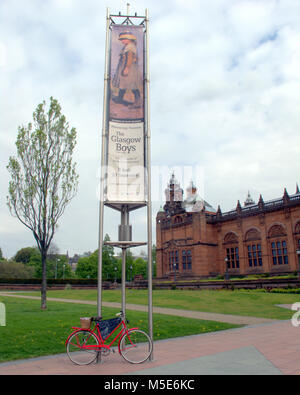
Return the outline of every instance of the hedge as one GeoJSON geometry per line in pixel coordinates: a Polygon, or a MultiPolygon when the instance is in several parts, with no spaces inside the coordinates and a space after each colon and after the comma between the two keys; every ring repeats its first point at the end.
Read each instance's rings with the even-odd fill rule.
{"type": "MultiPolygon", "coordinates": [[[[47,285],[68,285],[66,284],[75,285],[97,285],[97,279],[77,279],[71,278],[73,279],[47,279],[47,285]]],[[[32,278],[34,279],[29,279],[9,278],[11,279],[4,278],[0,278],[0,284],[15,284],[36,285],[36,284],[40,285],[42,281],[42,279],[32,278]]]]}

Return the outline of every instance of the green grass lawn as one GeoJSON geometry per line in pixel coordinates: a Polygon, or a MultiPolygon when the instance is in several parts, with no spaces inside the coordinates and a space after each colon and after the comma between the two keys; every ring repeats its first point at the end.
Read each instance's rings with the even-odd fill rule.
{"type": "MultiPolygon", "coordinates": [[[[0,362],[22,359],[65,352],[65,341],[67,337],[71,332],[71,326],[79,326],[79,318],[82,317],[96,315],[96,307],[82,304],[74,304],[48,301],[48,308],[45,312],[40,310],[40,301],[8,297],[4,297],[0,295],[0,302],[4,302],[6,309],[6,326],[0,326],[0,362]]],[[[237,327],[237,325],[157,314],[153,314],[153,335],[156,340],[222,330],[237,327]]],[[[130,321],[129,326],[137,326],[147,331],[148,329],[148,314],[141,312],[127,311],[127,317],[130,321]]],[[[103,319],[112,318],[120,310],[109,308],[103,308],[103,319]]],[[[83,293],[76,293],[78,299],[83,299],[83,293]]],[[[50,291],[47,296],[55,296],[50,291]]],[[[71,298],[72,295],[70,291],[66,291],[71,298]]],[[[60,296],[67,296],[64,293],[60,296]]]]}
{"type": "MultiPolygon", "coordinates": [[[[291,304],[296,302],[300,302],[300,294],[285,294],[264,292],[257,290],[153,290],[153,305],[178,309],[190,310],[247,316],[275,319],[290,319],[293,311],[274,306],[278,304],[291,304]]],[[[65,290],[63,291],[48,291],[48,296],[51,297],[95,301],[97,300],[97,290],[65,290]]],[[[131,303],[148,305],[148,294],[147,290],[134,290],[128,289],[126,292],[126,302],[131,303]]],[[[116,302],[121,302],[121,290],[103,290],[103,301],[116,302]]],[[[39,292],[25,294],[39,295],[39,292]]]]}

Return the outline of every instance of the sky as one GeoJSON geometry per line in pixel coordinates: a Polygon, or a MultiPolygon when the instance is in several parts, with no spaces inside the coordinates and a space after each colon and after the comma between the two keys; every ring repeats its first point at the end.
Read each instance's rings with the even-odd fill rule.
{"type": "MultiPolygon", "coordinates": [[[[149,10],[150,117],[151,132],[153,239],[155,243],[155,216],[164,201],[165,184],[173,171],[184,189],[193,178],[202,197],[216,209],[219,204],[223,213],[234,209],[239,199],[242,205],[249,192],[256,203],[260,194],[267,200],[282,197],[285,187],[290,195],[296,192],[296,182],[300,183],[300,146],[299,142],[300,112],[300,0],[131,0],[130,12],[145,15],[145,8],[149,10]]],[[[28,124],[37,105],[52,96],[59,101],[70,125],[77,129],[77,144],[74,155],[79,175],[79,190],[60,219],[54,241],[60,252],[72,255],[96,250],[98,246],[99,195],[106,17],[106,7],[113,14],[126,13],[128,1],[112,0],[0,0],[0,246],[5,257],[11,259],[20,248],[36,245],[32,233],[10,214],[6,202],[8,192],[9,174],[6,168],[10,157],[16,154],[15,143],[19,126],[28,124]]],[[[130,213],[134,241],[146,241],[146,208],[130,213]]],[[[120,217],[118,212],[106,208],[104,214],[104,233],[109,233],[111,240],[116,240],[120,217]]]]}

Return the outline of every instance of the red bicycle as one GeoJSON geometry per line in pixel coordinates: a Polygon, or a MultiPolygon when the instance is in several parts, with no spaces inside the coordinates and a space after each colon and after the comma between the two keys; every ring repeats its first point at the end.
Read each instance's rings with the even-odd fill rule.
{"type": "Polygon", "coordinates": [[[118,338],[118,350],[121,356],[128,362],[136,364],[146,361],[151,355],[153,347],[152,341],[147,333],[137,328],[128,328],[122,312],[117,314],[117,318],[104,320],[100,317],[91,317],[89,324],[95,323],[93,330],[90,327],[86,328],[73,327],[74,331],[70,334],[65,343],[68,356],[73,363],[80,365],[86,365],[90,364],[99,358],[99,356],[105,356],[109,355],[112,346],[118,338]]]}

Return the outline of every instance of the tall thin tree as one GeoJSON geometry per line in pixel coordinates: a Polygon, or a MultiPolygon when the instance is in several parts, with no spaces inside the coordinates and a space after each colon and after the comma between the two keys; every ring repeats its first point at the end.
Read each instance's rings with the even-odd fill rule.
{"type": "Polygon", "coordinates": [[[55,233],[59,219],[64,212],[67,205],[76,194],[78,185],[78,175],[76,171],[76,165],[73,161],[73,153],[76,143],[76,128],[70,128],[65,116],[61,112],[61,107],[57,100],[51,97],[48,110],[45,101],[38,105],[33,115],[33,124],[29,123],[27,127],[23,126],[19,127],[16,144],[17,150],[17,157],[10,157],[7,168],[11,177],[9,184],[9,193],[7,201],[11,214],[19,219],[21,223],[31,230],[41,254],[42,270],[41,303],[41,308],[46,310],[47,306],[46,292],[47,286],[46,259],[48,250],[55,233]]]}

